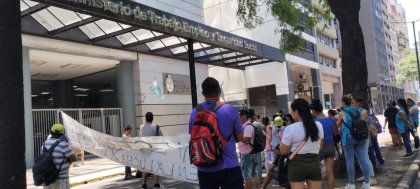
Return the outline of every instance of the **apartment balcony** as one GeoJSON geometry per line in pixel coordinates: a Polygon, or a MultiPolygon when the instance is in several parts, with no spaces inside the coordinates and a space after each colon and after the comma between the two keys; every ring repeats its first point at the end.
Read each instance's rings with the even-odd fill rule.
{"type": "Polygon", "coordinates": [[[317,41],[318,53],[324,55],[333,59],[339,59],[339,53],[337,49],[335,48],[329,47],[331,46],[326,45],[317,39],[317,41]]]}
{"type": "Polygon", "coordinates": [[[319,33],[322,33],[327,36],[333,39],[337,39],[337,33],[336,29],[331,27],[332,26],[328,26],[324,29],[323,30],[324,26],[324,23],[318,23],[317,25],[316,23],[316,28],[319,33]]]}

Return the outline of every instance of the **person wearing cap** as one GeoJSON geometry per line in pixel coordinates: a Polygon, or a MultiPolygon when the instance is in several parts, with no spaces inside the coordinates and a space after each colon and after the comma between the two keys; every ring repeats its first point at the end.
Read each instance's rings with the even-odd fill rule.
{"type": "Polygon", "coordinates": [[[278,137],[278,133],[279,135],[281,129],[283,126],[284,121],[283,120],[280,116],[278,116],[274,118],[271,138],[272,142],[272,147],[274,148],[278,145],[280,144],[280,138],[278,137]]]}
{"type": "MultiPolygon", "coordinates": [[[[53,156],[53,160],[58,170],[62,162],[62,164],[57,180],[53,183],[47,186],[43,186],[44,189],[70,189],[69,180],[69,169],[71,163],[76,161],[76,156],[72,153],[72,149],[67,141],[62,139],[65,131],[63,124],[54,124],[51,128],[51,136],[44,143],[41,149],[46,148],[47,150],[57,141],[59,141],[58,145],[54,149],[52,154],[53,156]]],[[[42,149],[41,152],[42,154],[42,149]]]]}

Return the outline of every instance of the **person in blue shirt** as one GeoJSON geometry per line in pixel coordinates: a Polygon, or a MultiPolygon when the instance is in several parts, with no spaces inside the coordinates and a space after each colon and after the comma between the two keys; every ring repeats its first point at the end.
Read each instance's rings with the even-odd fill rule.
{"type": "Polygon", "coordinates": [[[355,115],[360,114],[359,110],[351,105],[352,103],[352,99],[350,95],[346,95],[342,97],[342,103],[343,111],[340,112],[338,122],[341,126],[342,134],[341,142],[343,146],[344,154],[346,159],[346,163],[348,179],[348,183],[344,189],[355,189],[355,169],[354,154],[356,154],[359,160],[360,167],[361,167],[364,179],[363,185],[363,189],[370,189],[370,171],[368,155],[368,139],[362,140],[357,140],[353,138],[350,131],[346,126],[346,124],[351,127],[352,125],[352,119],[350,114],[355,115]]]}
{"type": "MultiPolygon", "coordinates": [[[[369,134],[368,143],[368,155],[370,160],[369,164],[370,176],[370,185],[376,185],[377,183],[376,177],[375,174],[374,169],[376,166],[376,158],[374,154],[374,149],[373,144],[376,143],[378,149],[379,147],[378,142],[376,137],[376,142],[371,140],[375,140],[375,138],[371,138],[369,134]]],[[[368,106],[364,104],[364,99],[360,97],[358,97],[352,99],[352,106],[359,110],[359,111],[362,115],[362,119],[366,121],[368,126],[370,121],[369,116],[369,108],[368,106]],[[367,108],[365,110],[364,106],[365,107],[367,108]]],[[[357,179],[356,180],[356,181],[361,182],[364,180],[363,176],[357,179]]],[[[381,157],[382,162],[383,160],[381,155],[381,157]]]]}
{"type": "Polygon", "coordinates": [[[411,129],[410,132],[414,138],[415,146],[416,149],[420,147],[420,140],[417,132],[417,128],[419,123],[419,112],[418,107],[414,102],[412,99],[408,98],[407,100],[407,104],[409,108],[409,110],[410,116],[413,122],[414,126],[415,127],[411,129]]]}
{"type": "Polygon", "coordinates": [[[324,133],[324,137],[322,146],[319,153],[320,159],[324,160],[326,167],[327,176],[328,182],[328,188],[330,189],[334,189],[334,172],[333,172],[335,152],[334,131],[335,125],[334,120],[331,118],[326,116],[323,112],[323,107],[321,101],[318,99],[313,99],[310,108],[312,110],[312,114],[315,118],[315,121],[317,121],[321,123],[323,128],[324,133]]]}
{"type": "Polygon", "coordinates": [[[396,124],[399,132],[403,140],[404,145],[406,150],[406,154],[402,157],[404,158],[408,158],[412,156],[413,154],[411,146],[410,135],[410,129],[414,127],[414,126],[410,120],[409,111],[408,106],[405,99],[401,98],[397,100],[397,103],[400,108],[400,109],[396,117],[396,124]]]}
{"type": "MultiPolygon", "coordinates": [[[[227,143],[223,152],[222,161],[219,163],[211,167],[198,167],[198,175],[199,185],[201,189],[228,188],[242,189],[243,187],[244,181],[238,158],[236,151],[236,143],[239,141],[245,141],[243,136],[244,132],[238,111],[230,104],[225,104],[219,107],[215,113],[220,131],[223,138],[227,140],[227,143]]],[[[202,93],[206,100],[201,104],[205,110],[207,109],[219,101],[221,93],[221,89],[218,81],[211,77],[207,77],[202,84],[202,93]]],[[[191,114],[189,124],[189,133],[191,133],[194,122],[195,115],[197,114],[197,108],[194,108],[191,114]]]]}

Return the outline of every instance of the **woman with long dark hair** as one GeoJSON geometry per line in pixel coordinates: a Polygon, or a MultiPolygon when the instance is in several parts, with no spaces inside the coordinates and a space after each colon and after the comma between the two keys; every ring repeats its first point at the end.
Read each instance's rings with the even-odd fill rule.
{"type": "Polygon", "coordinates": [[[315,98],[310,106],[311,111],[312,109],[312,113],[315,118],[315,120],[321,123],[323,128],[324,133],[323,144],[321,149],[319,153],[321,159],[325,161],[328,183],[328,188],[330,189],[334,189],[334,175],[333,171],[334,163],[335,151],[334,134],[334,130],[335,126],[334,121],[332,118],[326,116],[323,112],[323,107],[321,101],[315,98]]]}
{"type": "Polygon", "coordinates": [[[398,113],[396,117],[396,124],[399,132],[403,140],[406,151],[406,153],[403,157],[403,158],[407,158],[412,156],[413,154],[411,146],[410,135],[410,129],[414,127],[410,119],[409,113],[408,106],[405,99],[401,98],[397,100],[397,103],[400,108],[398,113]]]}
{"type": "Polygon", "coordinates": [[[292,189],[303,189],[305,181],[308,183],[309,188],[314,189],[321,189],[322,185],[322,176],[319,158],[319,153],[322,143],[323,135],[324,135],[322,126],[319,122],[315,122],[310,110],[308,102],[301,98],[299,98],[294,100],[292,104],[291,103],[292,114],[296,122],[286,127],[282,136],[282,141],[280,147],[280,153],[285,154],[296,151],[297,155],[288,163],[288,175],[292,189]],[[304,145],[299,149],[298,147],[302,144],[304,145]]]}

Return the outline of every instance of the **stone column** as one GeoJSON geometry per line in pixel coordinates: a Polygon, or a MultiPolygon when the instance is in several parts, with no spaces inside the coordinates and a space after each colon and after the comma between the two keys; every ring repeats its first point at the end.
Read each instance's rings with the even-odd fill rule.
{"type": "Polygon", "coordinates": [[[292,74],[291,67],[289,62],[284,62],[285,65],[286,63],[287,74],[288,92],[288,94],[276,94],[277,100],[277,111],[282,110],[286,113],[290,112],[289,111],[289,108],[291,103],[294,99],[294,87],[292,78],[292,74]]]}
{"type": "Polygon", "coordinates": [[[134,88],[133,65],[133,61],[126,61],[122,60],[117,66],[117,83],[118,105],[122,108],[123,116],[123,129],[129,124],[132,128],[131,136],[136,136],[137,130],[136,121],[135,98],[134,88]]]}
{"type": "Polygon", "coordinates": [[[322,90],[321,75],[319,69],[311,69],[312,82],[313,86],[313,97],[311,98],[319,99],[323,105],[323,103],[324,103],[322,90]]]}
{"type": "Polygon", "coordinates": [[[30,64],[29,59],[29,48],[27,47],[22,47],[22,54],[23,80],[24,102],[24,109],[25,131],[25,146],[26,150],[25,154],[26,168],[31,168],[33,165],[35,160],[34,159],[34,137],[33,128],[32,107],[31,84],[30,64]]]}

